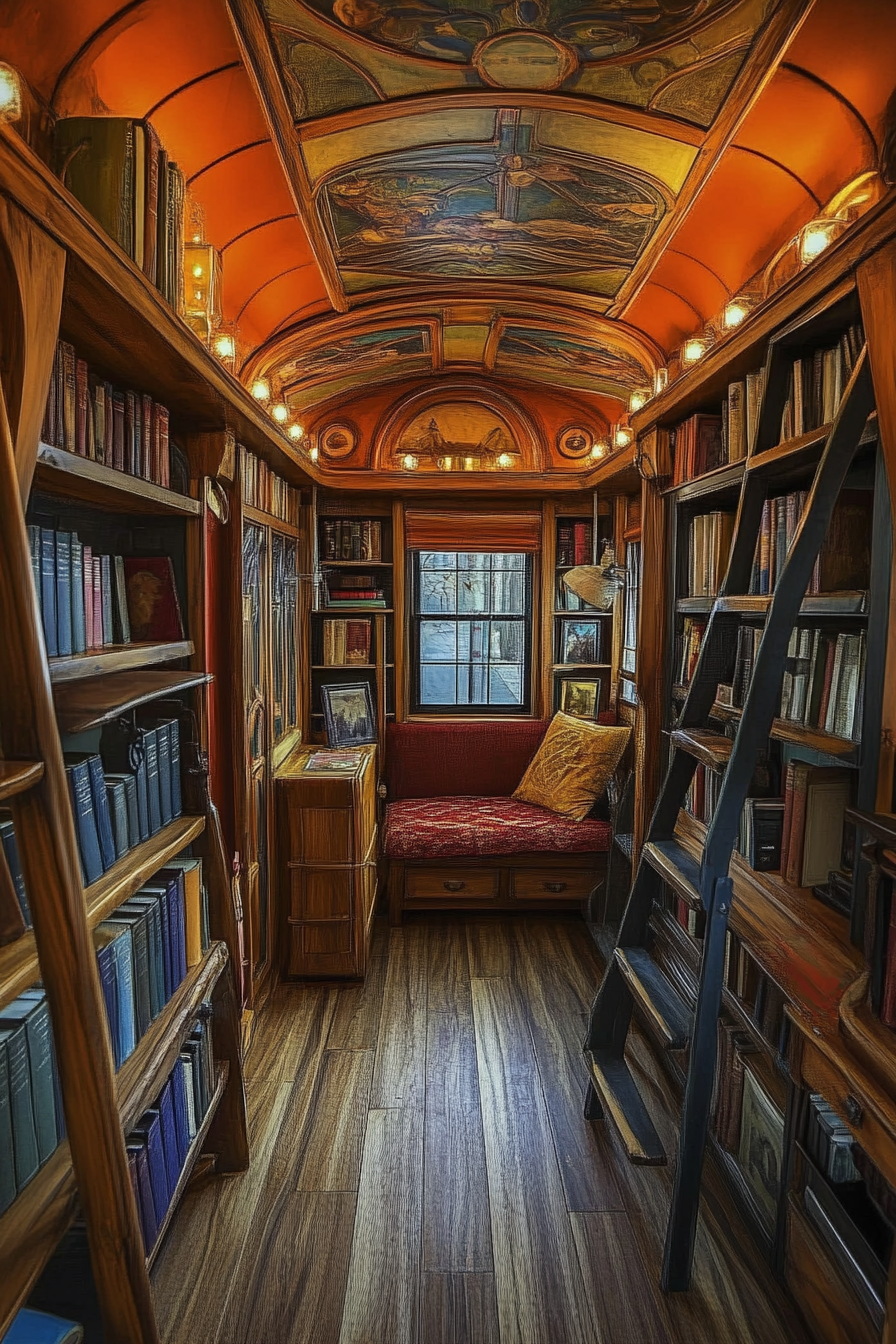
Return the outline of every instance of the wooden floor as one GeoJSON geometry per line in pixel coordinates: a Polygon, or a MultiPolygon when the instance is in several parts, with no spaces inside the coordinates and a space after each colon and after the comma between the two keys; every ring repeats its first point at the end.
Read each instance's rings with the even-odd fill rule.
{"type": "MultiPolygon", "coordinates": [[[[691,1293],[664,1299],[656,1284],[670,1184],[669,1168],[633,1168],[621,1157],[612,1134],[582,1118],[584,1071],[580,1051],[585,1016],[600,972],[586,926],[574,917],[462,917],[411,917],[400,930],[377,929],[373,962],[364,985],[283,987],[264,1017],[249,1059],[247,1077],[253,1162],[246,1175],[213,1179],[188,1195],[153,1274],[165,1344],[722,1344],[806,1344],[801,1327],[716,1182],[710,1180],[698,1240],[695,1283],[691,1293]]],[[[666,1084],[643,1044],[637,1050],[639,1082],[654,1114],[662,1115],[666,1084]]]]}

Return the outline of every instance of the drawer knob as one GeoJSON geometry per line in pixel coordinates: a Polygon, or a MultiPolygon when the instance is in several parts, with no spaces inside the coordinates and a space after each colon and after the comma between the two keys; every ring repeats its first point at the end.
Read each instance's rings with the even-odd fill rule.
{"type": "Polygon", "coordinates": [[[565,891],[567,888],[567,882],[558,882],[544,882],[544,889],[553,893],[559,893],[565,891]]]}
{"type": "Polygon", "coordinates": [[[443,884],[444,889],[451,892],[458,892],[464,890],[466,886],[465,882],[460,880],[446,880],[443,884]]]}
{"type": "Polygon", "coordinates": [[[856,1097],[849,1093],[845,1099],[844,1106],[846,1117],[850,1124],[858,1127],[862,1124],[863,1116],[863,1109],[862,1105],[856,1097]]]}

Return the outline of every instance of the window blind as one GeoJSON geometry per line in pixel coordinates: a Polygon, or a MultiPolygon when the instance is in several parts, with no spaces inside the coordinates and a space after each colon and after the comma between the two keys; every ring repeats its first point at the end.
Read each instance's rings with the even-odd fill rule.
{"type": "Polygon", "coordinates": [[[407,549],[440,552],[479,552],[502,553],[537,552],[541,550],[542,519],[540,512],[528,511],[488,513],[484,512],[425,509],[408,509],[405,518],[405,542],[407,549]]]}

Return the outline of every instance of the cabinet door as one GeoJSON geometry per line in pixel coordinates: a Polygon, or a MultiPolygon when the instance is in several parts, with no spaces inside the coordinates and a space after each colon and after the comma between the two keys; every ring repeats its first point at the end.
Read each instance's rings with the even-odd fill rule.
{"type": "Polygon", "coordinates": [[[268,955],[269,847],[268,843],[269,737],[266,695],[269,661],[267,631],[267,535],[265,529],[246,523],[243,536],[243,602],[242,607],[244,675],[244,698],[247,777],[245,781],[247,814],[244,863],[245,891],[248,909],[251,963],[256,970],[266,963],[268,955]]]}

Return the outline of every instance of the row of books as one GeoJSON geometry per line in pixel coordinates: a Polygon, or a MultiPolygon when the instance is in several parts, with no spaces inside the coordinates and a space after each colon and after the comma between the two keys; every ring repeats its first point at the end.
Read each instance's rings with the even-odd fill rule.
{"type": "MultiPolygon", "coordinates": [[[[848,594],[867,589],[870,577],[873,496],[871,491],[848,489],[840,492],[825,539],[820,549],[806,593],[810,595],[841,592],[848,594]]],[[[801,490],[767,499],[764,504],[754,557],[749,592],[757,594],[773,593],[783,570],[806,502],[806,491],[801,490]]]]}
{"type": "Polygon", "coordinates": [[[137,557],[94,553],[93,547],[81,543],[77,533],[29,524],[28,529],[32,571],[48,656],[67,656],[105,647],[145,641],[175,641],[183,638],[184,632],[171,558],[167,556],[137,557]]]}
{"type": "MultiPolygon", "coordinates": [[[[779,718],[856,742],[861,741],[866,636],[864,631],[838,632],[798,625],[792,632],[785,668],[779,718]]],[[[763,631],[762,627],[742,625],[738,631],[734,672],[730,695],[731,705],[742,708],[746,700],[763,631]]]]}
{"type": "Polygon", "coordinates": [[[256,455],[239,445],[239,464],[243,501],[249,506],[265,512],[293,526],[299,526],[300,491],[289,484],[256,455]]]}
{"type": "Polygon", "coordinates": [[[683,898],[680,898],[668,884],[663,884],[658,899],[659,905],[666,910],[669,916],[692,938],[703,938],[705,930],[705,911],[693,909],[683,898]]]}
{"type": "Polygon", "coordinates": [[[673,666],[675,671],[675,684],[685,687],[689,685],[695,671],[703,638],[706,630],[707,622],[706,618],[685,616],[677,633],[673,666]]]}
{"type": "Polygon", "coordinates": [[[842,395],[864,343],[864,336],[861,324],[856,323],[847,328],[836,345],[817,349],[794,359],[790,376],[788,395],[782,416],[780,441],[784,442],[831,423],[835,419],[842,395]]]}
{"type": "Polygon", "coordinates": [[[590,564],[593,560],[593,524],[587,521],[558,522],[557,531],[557,545],[556,564],[561,567],[566,567],[590,564]]]}
{"type": "Polygon", "coordinates": [[[784,1011],[786,996],[774,980],[766,974],[745,943],[732,931],[727,930],[726,939],[723,978],[726,988],[735,997],[762,1037],[780,1056],[784,1058],[789,1030],[788,1020],[784,1011]]]}
{"type": "Polygon", "coordinates": [[[387,606],[386,592],[378,580],[371,574],[340,571],[331,571],[324,574],[324,588],[326,605],[331,607],[341,605],[383,608],[387,606]]]}
{"type": "Polygon", "coordinates": [[[45,990],[38,986],[27,990],[0,1010],[0,1215],[4,1212],[55,1151],[65,1132],[49,1013],[45,990]]]}
{"type": "Polygon", "coordinates": [[[131,390],[121,391],[91,371],[86,361],[78,357],[72,345],[61,340],[57,344],[41,435],[44,443],[166,487],[171,485],[171,452],[169,438],[169,410],[148,396],[131,390]]]}
{"type": "Polygon", "coordinates": [[[722,774],[701,762],[697,765],[686,795],[685,810],[696,819],[706,824],[710,822],[717,806],[723,778],[722,774]]]}
{"type": "Polygon", "coordinates": [[[94,930],[94,939],[116,1070],[121,1067],[187,975],[187,967],[198,964],[208,946],[207,904],[204,899],[201,864],[199,859],[180,857],[174,859],[94,930]]]}
{"type": "Polygon", "coordinates": [[[77,116],[57,120],[54,133],[54,168],[66,187],[154,284],[177,313],[184,311],[184,175],[168,155],[150,121],[119,117],[77,116]]]}
{"type": "Polygon", "coordinates": [[[352,620],[348,619],[328,619],[323,622],[323,663],[329,666],[340,666],[356,664],[369,664],[371,660],[371,621],[367,619],[352,620]]]}
{"type": "Polygon", "coordinates": [[[851,860],[844,853],[845,808],[850,804],[855,779],[854,772],[844,767],[819,766],[795,758],[786,764],[782,819],[781,872],[787,882],[807,888],[827,882],[830,871],[851,867],[851,860]]]}
{"type": "Polygon", "coordinates": [[[715,510],[709,513],[697,515],[691,519],[688,535],[687,566],[688,595],[695,597],[716,597],[726,571],[734,526],[734,514],[727,511],[715,510]]]}
{"type": "Polygon", "coordinates": [[[695,413],[675,429],[673,441],[673,485],[679,485],[722,466],[742,460],[755,450],[760,407],[764,383],[764,371],[760,368],[729,384],[727,396],[723,403],[721,414],[695,413]]]}
{"type": "Polygon", "coordinates": [[[84,881],[88,885],[98,880],[115,862],[135,846],[147,840],[182,813],[180,754],[180,726],[177,718],[152,718],[146,713],[132,736],[113,724],[103,728],[99,753],[66,753],[66,769],[84,881]]]}
{"type": "Polygon", "coordinates": [[[209,1108],[215,1089],[215,1073],[210,1010],[202,1015],[189,1035],[169,1077],[155,1101],[125,1138],[130,1178],[136,1200],[147,1256],[155,1246],[195,1138],[209,1108]]]}
{"type": "Polygon", "coordinates": [[[345,519],[323,519],[321,525],[321,559],[325,561],[342,560],[365,561],[380,561],[382,557],[382,525],[380,520],[345,519]]]}

